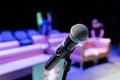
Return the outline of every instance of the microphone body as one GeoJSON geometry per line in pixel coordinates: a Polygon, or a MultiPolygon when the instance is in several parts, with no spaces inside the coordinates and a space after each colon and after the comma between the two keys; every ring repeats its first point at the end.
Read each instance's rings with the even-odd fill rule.
{"type": "Polygon", "coordinates": [[[45,65],[45,69],[50,70],[54,67],[55,67],[56,64],[63,58],[67,57],[67,55],[69,55],[72,50],[73,52],[74,46],[75,48],[76,43],[75,43],[71,40],[69,36],[64,40],[66,41],[64,41],[60,44],[55,52],[55,54],[53,54],[53,55],[48,61],[45,65]]]}
{"type": "Polygon", "coordinates": [[[70,55],[75,48],[76,45],[80,42],[86,40],[86,39],[88,36],[88,30],[85,25],[81,24],[77,24],[73,26],[72,27],[70,33],[64,41],[60,44],[58,46],[55,52],[51,58],[50,56],[50,59],[46,62],[45,67],[46,70],[50,70],[56,66],[58,62],[62,59],[64,59],[69,56],[70,56],[70,55]]]}

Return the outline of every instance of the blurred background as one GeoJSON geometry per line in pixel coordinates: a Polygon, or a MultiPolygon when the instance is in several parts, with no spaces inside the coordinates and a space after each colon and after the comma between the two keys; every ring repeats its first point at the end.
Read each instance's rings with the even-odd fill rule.
{"type": "MultiPolygon", "coordinates": [[[[97,19],[104,24],[104,28],[105,32],[104,34],[104,38],[108,38],[111,40],[110,44],[111,44],[109,48],[110,48],[109,53],[111,56],[111,54],[115,55],[113,59],[110,55],[110,59],[110,60],[114,62],[120,63],[120,28],[119,30],[120,22],[120,11],[119,13],[120,8],[120,4],[119,0],[112,0],[108,1],[102,0],[78,0],[80,1],[74,0],[47,0],[27,1],[7,1],[3,0],[5,1],[0,2],[0,33],[2,33],[2,31],[7,30],[11,31],[14,36],[14,32],[20,30],[24,30],[33,29],[37,31],[38,33],[37,35],[40,34],[40,28],[43,22],[40,22],[39,24],[39,20],[42,21],[42,20],[47,18],[47,14],[49,14],[49,12],[52,16],[52,30],[57,30],[59,34],[60,33],[69,33],[71,28],[74,24],[80,23],[86,25],[89,31],[89,37],[91,37],[91,33],[90,32],[92,28],[91,26],[91,22],[93,19],[97,19]]],[[[73,67],[71,70],[69,78],[69,80],[72,80],[72,78],[76,77],[76,79],[74,80],[86,80],[88,79],[84,77],[86,76],[87,77],[89,73],[92,74],[88,71],[84,72],[83,71],[82,69],[79,74],[82,77],[78,79],[79,76],[78,75],[74,76],[72,75],[74,74],[78,74],[78,65],[79,61],[78,61],[77,65],[75,60],[73,66],[77,66],[77,69],[73,67]]],[[[16,80],[27,80],[32,80],[32,75],[33,74],[28,71],[29,69],[26,70],[30,73],[18,78],[16,76],[16,80]]],[[[106,79],[112,80],[116,79],[116,76],[113,77],[107,76],[107,78],[102,79],[102,78],[100,75],[99,78],[101,77],[101,79],[94,78],[90,76],[88,78],[92,80],[108,80],[106,79]]],[[[120,70],[119,66],[120,68],[120,64],[116,67],[117,70],[110,71],[112,72],[117,71],[115,72],[117,75],[117,80],[119,80],[120,78],[120,70]]],[[[4,70],[2,75],[2,71],[1,73],[1,79],[8,80],[15,80],[11,78],[7,79],[8,75],[7,78],[5,75],[10,73],[8,73],[4,74],[4,70]]],[[[22,46],[30,45],[31,43],[22,44],[26,42],[23,42],[17,38],[14,39],[20,41],[20,44],[18,44],[19,47],[22,46]]],[[[3,62],[1,60],[1,66],[2,68],[5,66],[6,60],[4,61],[3,59],[5,58],[0,57],[3,62]]],[[[93,66],[89,68],[95,68],[91,70],[96,70],[96,67],[93,66]]],[[[43,51],[44,54],[51,53],[49,52],[43,51]]],[[[37,44],[35,43],[42,45],[39,41],[34,43],[37,44]]],[[[62,40],[66,38],[66,36],[64,36],[62,40]]],[[[32,70],[36,71],[36,68],[32,67],[35,68],[32,70]]],[[[39,80],[34,77],[34,80],[39,80]]],[[[12,74],[18,74],[16,72],[12,74]]],[[[38,38],[36,35],[36,40],[38,38]]],[[[87,63],[87,67],[89,63],[87,63]]],[[[42,65],[40,67],[44,65],[42,63],[42,65]]],[[[23,73],[21,72],[17,72],[19,73],[23,73]]],[[[35,42],[33,41],[32,41],[33,43],[35,42]]],[[[22,58],[17,59],[18,60],[22,58]]],[[[99,74],[101,75],[103,73],[99,74]]],[[[18,36],[21,34],[17,35],[18,36]]],[[[67,34],[62,34],[65,35],[67,34]]],[[[8,54],[10,53],[5,53],[8,54]]],[[[97,74],[96,77],[98,76],[97,74]]]]}
{"type": "Polygon", "coordinates": [[[89,0],[75,1],[71,1],[57,0],[59,1],[51,0],[40,0],[36,1],[28,1],[30,2],[24,1],[5,1],[1,2],[1,6],[0,11],[1,9],[0,18],[0,23],[1,29],[13,29],[11,30],[18,29],[22,29],[26,28],[27,29],[31,27],[33,28],[37,28],[36,17],[36,12],[40,11],[43,15],[43,17],[45,17],[47,12],[52,12],[53,20],[53,28],[56,28],[63,32],[63,31],[67,31],[69,32],[70,27],[74,24],[78,23],[82,23],[86,25],[90,30],[91,26],[91,21],[93,18],[97,18],[102,22],[104,23],[106,32],[105,35],[105,37],[109,37],[113,39],[114,42],[118,41],[117,36],[118,38],[119,28],[118,30],[119,22],[119,8],[120,10],[119,1],[117,0],[112,0],[108,2],[109,1],[99,0],[95,0],[87,1],[89,0]]]}

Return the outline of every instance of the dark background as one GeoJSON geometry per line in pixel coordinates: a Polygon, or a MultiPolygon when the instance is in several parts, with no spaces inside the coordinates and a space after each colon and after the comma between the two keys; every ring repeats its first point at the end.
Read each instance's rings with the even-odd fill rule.
{"type": "Polygon", "coordinates": [[[94,18],[98,18],[104,24],[105,28],[105,36],[103,37],[107,37],[111,38],[114,43],[120,42],[118,38],[120,38],[118,34],[120,32],[119,25],[120,18],[119,13],[120,7],[119,0],[111,0],[107,1],[103,0],[66,0],[48,0],[30,1],[23,1],[19,0],[21,1],[4,1],[0,2],[0,29],[2,30],[7,29],[11,30],[24,29],[33,28],[37,29],[36,16],[36,12],[41,11],[43,15],[44,19],[46,17],[46,13],[50,11],[52,12],[53,20],[53,28],[60,30],[61,32],[65,32],[66,30],[68,33],[71,27],[71,26],[77,23],[81,23],[86,25],[90,31],[91,27],[91,20],[94,18]]]}

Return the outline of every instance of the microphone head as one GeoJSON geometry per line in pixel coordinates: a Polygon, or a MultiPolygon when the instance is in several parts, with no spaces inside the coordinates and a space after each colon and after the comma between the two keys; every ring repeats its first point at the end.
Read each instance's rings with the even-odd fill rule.
{"type": "Polygon", "coordinates": [[[70,31],[70,38],[71,38],[73,42],[78,43],[81,41],[83,41],[87,39],[89,34],[88,28],[84,25],[82,24],[77,24],[73,25],[70,31]]]}

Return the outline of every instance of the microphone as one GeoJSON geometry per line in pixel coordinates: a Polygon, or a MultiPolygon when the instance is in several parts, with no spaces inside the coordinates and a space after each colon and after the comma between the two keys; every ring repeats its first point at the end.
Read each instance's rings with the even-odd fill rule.
{"type": "Polygon", "coordinates": [[[56,66],[58,62],[62,59],[64,59],[70,55],[75,48],[75,47],[78,43],[87,39],[88,38],[88,34],[89,32],[87,28],[84,24],[76,24],[72,26],[70,32],[70,33],[64,41],[60,44],[58,46],[55,52],[51,58],[50,56],[50,59],[46,62],[45,67],[45,69],[49,71],[50,70],[56,66]]]}

